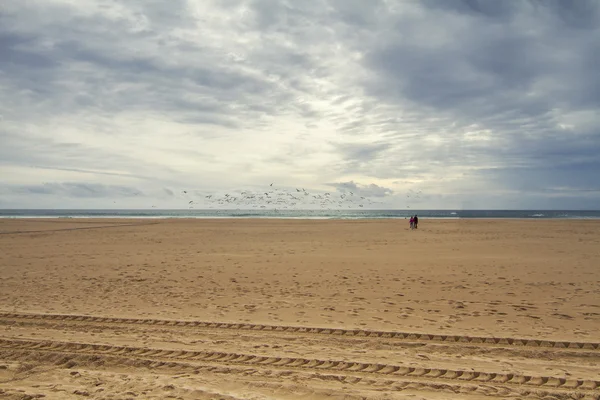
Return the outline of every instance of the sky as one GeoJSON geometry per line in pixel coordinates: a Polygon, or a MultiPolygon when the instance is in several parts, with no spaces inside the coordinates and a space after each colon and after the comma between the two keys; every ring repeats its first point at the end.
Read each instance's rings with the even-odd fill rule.
{"type": "Polygon", "coordinates": [[[203,209],[205,196],[264,190],[272,184],[281,190],[342,194],[351,190],[374,201],[372,209],[600,209],[600,0],[214,0],[34,0],[3,2],[0,6],[0,208],[186,208],[191,197],[203,209]]]}

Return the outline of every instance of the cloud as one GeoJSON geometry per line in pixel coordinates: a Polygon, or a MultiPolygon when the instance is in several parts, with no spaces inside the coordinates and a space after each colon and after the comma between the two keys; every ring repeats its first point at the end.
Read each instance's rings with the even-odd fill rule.
{"type": "Polygon", "coordinates": [[[520,152],[523,145],[530,148],[541,146],[557,160],[556,153],[562,153],[559,162],[569,162],[580,155],[578,146],[584,143],[598,143],[598,117],[594,118],[592,132],[585,124],[575,123],[569,133],[560,128],[568,120],[577,120],[577,114],[596,111],[600,100],[599,82],[592,66],[600,49],[598,40],[598,3],[585,1],[568,7],[564,2],[529,2],[509,3],[485,1],[428,1],[429,9],[410,15],[404,13],[391,18],[397,29],[365,53],[364,64],[374,73],[365,83],[365,89],[373,96],[394,103],[406,103],[408,107],[425,110],[435,115],[440,123],[431,126],[440,137],[437,145],[429,147],[434,157],[441,144],[452,146],[455,151],[470,157],[477,166],[486,160],[506,165],[515,159],[525,167],[540,160],[537,154],[520,152]],[[446,125],[443,134],[441,125],[446,125]]]}
{"type": "MultiPolygon", "coordinates": [[[[110,203],[110,197],[123,195],[112,186],[137,188],[158,201],[169,197],[162,188],[184,188],[206,192],[261,186],[276,181],[283,185],[322,189],[329,182],[355,182],[359,190],[375,184],[374,192],[394,208],[408,190],[423,190],[422,205],[431,208],[494,202],[495,206],[517,208],[539,203],[567,208],[581,205],[580,194],[600,201],[593,189],[600,164],[600,77],[596,71],[600,58],[600,4],[594,0],[563,1],[425,0],[419,2],[314,0],[303,2],[264,0],[115,2],[95,1],[40,0],[5,4],[0,15],[0,92],[8,94],[0,103],[0,183],[39,189],[28,193],[30,203],[41,206],[47,201],[46,189],[76,208],[83,192],[110,203]],[[567,189],[557,201],[557,190],[567,189]]],[[[3,206],[18,206],[23,198],[14,192],[0,201],[3,206]]],[[[130,203],[130,207],[147,207],[152,198],[130,203]]]]}
{"type": "Polygon", "coordinates": [[[80,173],[98,175],[104,175],[122,177],[134,177],[136,178],[151,179],[147,177],[142,177],[138,175],[135,175],[123,173],[115,173],[102,171],[82,170],[84,169],[68,168],[48,167],[42,166],[34,166],[34,168],[40,169],[60,171],[64,171],[80,173]]]}
{"type": "Polygon", "coordinates": [[[379,186],[375,184],[362,185],[358,184],[353,181],[348,182],[330,183],[327,185],[334,187],[339,191],[343,193],[353,193],[360,196],[371,197],[384,197],[393,194],[393,190],[389,188],[379,186]]]}
{"type": "Polygon", "coordinates": [[[8,188],[10,191],[26,195],[46,195],[63,196],[77,198],[102,198],[127,197],[136,196],[140,194],[138,190],[134,188],[116,185],[87,184],[79,183],[70,183],[47,183],[39,185],[21,185],[8,188]]]}

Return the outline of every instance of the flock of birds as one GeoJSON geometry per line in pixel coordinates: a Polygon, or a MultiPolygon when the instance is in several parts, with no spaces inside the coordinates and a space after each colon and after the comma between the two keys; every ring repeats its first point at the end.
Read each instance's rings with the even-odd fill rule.
{"type": "MultiPolygon", "coordinates": [[[[277,188],[271,183],[267,190],[256,191],[246,190],[220,194],[204,194],[199,196],[188,190],[182,190],[181,194],[186,200],[190,209],[198,207],[203,208],[208,204],[208,208],[244,209],[268,209],[276,211],[303,208],[317,209],[318,208],[330,210],[337,209],[360,209],[373,204],[380,203],[367,196],[349,190],[337,192],[312,193],[303,188],[277,188]]],[[[406,195],[408,199],[421,197],[421,191],[411,191],[406,195]]]]}

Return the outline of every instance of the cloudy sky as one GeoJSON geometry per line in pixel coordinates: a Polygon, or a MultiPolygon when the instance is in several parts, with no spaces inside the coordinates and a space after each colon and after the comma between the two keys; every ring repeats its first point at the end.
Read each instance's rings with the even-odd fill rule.
{"type": "Polygon", "coordinates": [[[203,195],[246,189],[258,191],[272,183],[281,188],[303,187],[313,192],[342,191],[349,187],[378,200],[382,208],[518,208],[600,209],[600,1],[596,0],[220,0],[34,0],[1,2],[0,8],[0,208],[177,208],[186,206],[181,190],[203,195]],[[421,190],[420,199],[406,195],[421,190]]]}

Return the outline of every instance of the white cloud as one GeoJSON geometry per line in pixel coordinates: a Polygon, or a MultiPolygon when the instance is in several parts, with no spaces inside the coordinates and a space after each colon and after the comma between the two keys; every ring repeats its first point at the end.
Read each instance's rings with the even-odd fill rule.
{"type": "MultiPolygon", "coordinates": [[[[412,205],[450,208],[472,203],[479,208],[516,208],[545,203],[561,208],[580,207],[600,199],[592,189],[600,168],[600,81],[595,67],[600,63],[600,5],[594,1],[565,2],[468,0],[384,1],[177,1],[39,0],[6,4],[0,17],[0,207],[45,206],[60,203],[79,207],[81,188],[93,188],[88,197],[95,207],[107,206],[130,189],[143,192],[143,200],[127,199],[127,207],[143,207],[164,200],[165,188],[190,188],[204,193],[246,187],[260,188],[275,180],[283,186],[325,191],[329,182],[350,182],[383,200],[381,207],[405,207],[410,189],[424,192],[412,205]]],[[[177,207],[182,199],[171,196],[169,207],[177,207]]]]}

